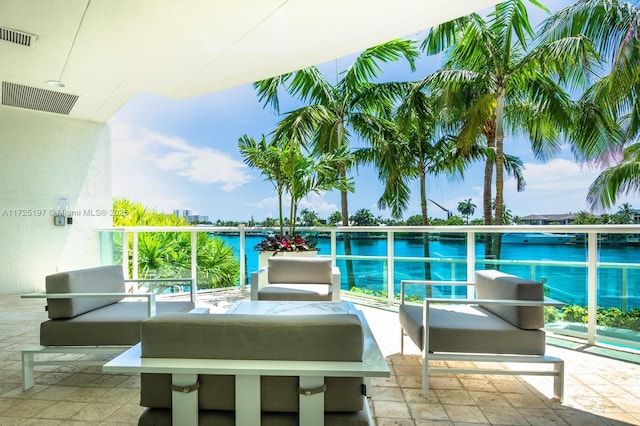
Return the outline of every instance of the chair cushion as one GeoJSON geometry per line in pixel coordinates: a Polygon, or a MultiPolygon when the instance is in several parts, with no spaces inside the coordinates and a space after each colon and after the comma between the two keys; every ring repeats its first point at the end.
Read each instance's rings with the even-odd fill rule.
{"type": "Polygon", "coordinates": [[[300,301],[331,301],[332,297],[331,290],[333,286],[326,284],[298,284],[276,283],[271,283],[261,289],[258,293],[258,300],[277,300],[300,301]]]}
{"type": "MultiPolygon", "coordinates": [[[[544,301],[544,289],[541,283],[521,278],[495,270],[476,271],[476,298],[481,299],[529,300],[544,301]]],[[[544,307],[525,307],[483,304],[483,308],[499,316],[518,328],[533,330],[544,328],[544,307]]]]}
{"type": "MultiPolygon", "coordinates": [[[[116,265],[106,266],[58,273],[50,275],[45,278],[46,293],[125,293],[125,287],[122,266],[116,265]]],[[[89,311],[121,301],[122,297],[106,298],[47,299],[49,319],[71,318],[89,311]]]]}
{"type": "Polygon", "coordinates": [[[331,284],[333,279],[331,259],[322,257],[272,257],[268,259],[267,278],[268,283],[284,283],[307,284],[331,284]]]}
{"type": "MultiPolygon", "coordinates": [[[[545,351],[545,334],[543,330],[525,330],[514,326],[492,313],[478,306],[460,305],[441,305],[431,304],[429,310],[430,331],[429,351],[434,352],[510,354],[523,355],[543,355],[545,351]]],[[[402,327],[419,348],[423,349],[423,307],[418,305],[401,304],[399,312],[399,317],[402,327]]]]}
{"type": "MultiPolygon", "coordinates": [[[[132,345],[140,342],[140,323],[148,317],[148,302],[125,301],[106,306],[69,319],[56,319],[43,322],[40,327],[40,344],[47,346],[92,346],[115,345],[132,345]]],[[[163,314],[173,312],[188,312],[195,307],[192,302],[185,302],[156,302],[156,314],[163,314]]]]}

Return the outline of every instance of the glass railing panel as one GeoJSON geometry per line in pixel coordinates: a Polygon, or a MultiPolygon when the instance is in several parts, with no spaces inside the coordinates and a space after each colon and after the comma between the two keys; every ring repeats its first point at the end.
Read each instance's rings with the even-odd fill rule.
{"type": "Polygon", "coordinates": [[[599,252],[597,299],[597,320],[596,337],[599,341],[640,348],[640,262],[640,244],[636,237],[623,234],[602,234],[598,240],[599,252]]]}
{"type": "MultiPolygon", "coordinates": [[[[386,297],[387,291],[386,279],[387,273],[387,234],[383,232],[341,232],[336,234],[336,264],[341,272],[341,289],[378,297],[386,297]]],[[[330,254],[330,249],[328,245],[326,254],[330,254]]]]}
{"type": "MultiPolygon", "coordinates": [[[[394,250],[395,256],[394,284],[396,299],[399,299],[400,287],[400,281],[405,280],[465,281],[467,277],[467,249],[466,244],[467,236],[466,232],[447,232],[445,233],[415,233],[396,237],[394,250]]],[[[411,286],[406,289],[406,294],[409,298],[440,297],[466,297],[466,287],[434,286],[429,289],[419,286],[411,286]]]]}
{"type": "Polygon", "coordinates": [[[104,231],[100,231],[98,236],[99,240],[99,263],[101,266],[108,265],[122,264],[122,234],[120,233],[104,231]]]}

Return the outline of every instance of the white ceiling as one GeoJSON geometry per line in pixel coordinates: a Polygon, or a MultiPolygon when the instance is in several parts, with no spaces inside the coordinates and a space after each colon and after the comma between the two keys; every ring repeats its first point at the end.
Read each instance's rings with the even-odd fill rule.
{"type": "Polygon", "coordinates": [[[248,83],[340,57],[395,38],[401,38],[443,22],[495,4],[495,0],[172,0],[0,0],[0,26],[36,35],[30,48],[0,40],[0,81],[67,93],[79,96],[68,116],[85,120],[106,121],[138,91],[173,97],[189,97],[248,83]],[[46,85],[47,80],[60,80],[67,86],[56,90],[46,85]]]}

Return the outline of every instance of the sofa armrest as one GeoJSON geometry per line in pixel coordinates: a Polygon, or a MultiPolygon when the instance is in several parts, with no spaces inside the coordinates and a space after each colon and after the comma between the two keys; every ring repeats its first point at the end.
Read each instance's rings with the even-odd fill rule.
{"type": "Polygon", "coordinates": [[[268,284],[268,277],[267,268],[265,267],[255,271],[251,273],[251,300],[258,300],[258,294],[261,289],[268,284]]]}
{"type": "Polygon", "coordinates": [[[332,269],[332,301],[336,301],[334,302],[340,301],[341,280],[340,271],[338,267],[333,266],[332,269]]]}
{"type": "Polygon", "coordinates": [[[439,298],[425,298],[425,307],[432,303],[459,304],[475,305],[484,304],[498,305],[517,306],[550,306],[561,307],[565,306],[565,303],[549,298],[545,297],[544,300],[518,300],[496,299],[465,299],[445,298],[447,299],[439,298]]]}
{"type": "Polygon", "coordinates": [[[148,316],[151,317],[156,315],[156,293],[124,293],[32,293],[21,295],[21,298],[27,299],[32,298],[59,299],[82,298],[111,298],[115,297],[128,298],[143,298],[147,299],[148,309],[148,316]]]}
{"type": "MultiPolygon", "coordinates": [[[[405,286],[410,285],[418,285],[427,287],[444,285],[451,286],[473,286],[476,284],[474,282],[466,281],[445,281],[423,280],[401,280],[401,304],[404,304],[405,300],[405,286]]],[[[441,298],[436,300],[442,300],[441,298]]],[[[461,300],[460,298],[456,300],[461,300]]]]}

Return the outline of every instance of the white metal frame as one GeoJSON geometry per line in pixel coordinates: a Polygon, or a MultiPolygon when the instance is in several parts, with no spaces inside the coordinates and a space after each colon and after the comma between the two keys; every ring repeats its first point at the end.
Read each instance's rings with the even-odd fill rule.
{"type": "MultiPolygon", "coordinates": [[[[469,298],[465,299],[443,298],[425,298],[423,302],[423,347],[421,353],[423,361],[422,376],[423,395],[428,397],[429,389],[429,373],[489,374],[502,375],[523,375],[550,376],[554,378],[554,395],[562,403],[564,394],[564,361],[559,358],[546,355],[519,355],[497,354],[459,353],[429,353],[429,308],[431,304],[448,304],[471,305],[485,304],[513,306],[553,306],[557,307],[564,306],[563,303],[547,298],[543,301],[510,300],[504,299],[483,299],[469,298]],[[516,363],[539,364],[549,364],[553,365],[553,370],[510,369],[484,368],[429,367],[429,361],[458,361],[516,363]]],[[[469,282],[418,280],[406,280],[401,282],[401,303],[404,303],[405,292],[404,288],[406,284],[416,284],[430,286],[453,285],[472,286],[476,283],[469,282]]],[[[401,326],[401,353],[404,353],[404,330],[401,326]]]]}

